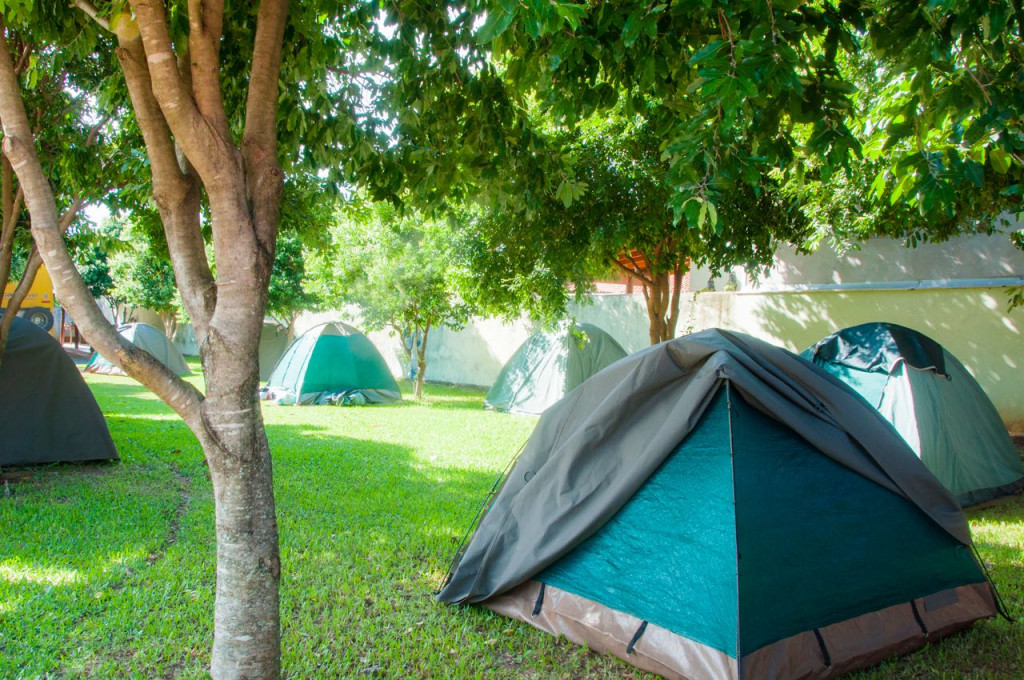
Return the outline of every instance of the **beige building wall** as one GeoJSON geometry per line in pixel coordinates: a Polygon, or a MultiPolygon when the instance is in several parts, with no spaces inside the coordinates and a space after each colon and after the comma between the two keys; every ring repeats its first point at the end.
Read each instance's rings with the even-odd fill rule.
{"type": "MultiPolygon", "coordinates": [[[[937,340],[962,362],[991,397],[1011,431],[1024,433],[1024,308],[1007,312],[1007,287],[1024,284],[1024,255],[1010,244],[1005,235],[972,237],[910,249],[895,240],[875,239],[858,249],[839,253],[827,247],[810,256],[782,250],[772,271],[757,282],[736,271],[737,292],[702,292],[683,294],[678,334],[716,327],[741,331],[798,352],[840,328],[875,321],[886,321],[914,328],[937,340]]],[[[429,339],[427,381],[490,386],[505,362],[538,326],[525,318],[511,324],[494,319],[476,319],[461,331],[433,330],[429,339]]],[[[570,307],[572,317],[605,329],[630,353],[648,345],[647,318],[641,294],[596,296],[590,305],[570,307]]],[[[396,376],[409,377],[409,363],[398,337],[382,332],[369,334],[396,376]]],[[[357,310],[303,316],[297,332],[330,318],[350,319],[358,326],[357,310]]],[[[693,277],[695,287],[705,288],[711,273],[697,269],[693,277]]],[[[721,291],[727,277],[717,277],[716,288],[721,291]]]]}

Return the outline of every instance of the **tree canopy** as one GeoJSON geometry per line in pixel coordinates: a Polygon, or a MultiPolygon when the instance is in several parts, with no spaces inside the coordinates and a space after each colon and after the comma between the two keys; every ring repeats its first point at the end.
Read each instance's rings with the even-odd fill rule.
{"type": "Polygon", "coordinates": [[[458,329],[464,327],[473,309],[459,294],[454,274],[459,262],[457,253],[460,236],[457,225],[445,219],[427,219],[416,213],[400,214],[390,205],[378,203],[341,222],[336,230],[335,259],[341,300],[358,305],[364,325],[370,330],[388,328],[399,335],[410,354],[410,362],[415,366],[414,391],[416,397],[421,398],[427,365],[426,353],[431,330],[438,328],[458,329]]]}
{"type": "MultiPolygon", "coordinates": [[[[1021,27],[1024,17],[1018,3],[965,0],[925,5],[911,1],[854,3],[746,2],[734,3],[554,3],[536,6],[510,2],[493,3],[479,35],[504,66],[507,81],[535,95],[545,111],[568,126],[623,99],[627,111],[646,111],[670,168],[668,179],[675,192],[670,201],[677,214],[722,200],[741,185],[756,187],[770,174],[785,184],[814,182],[825,195],[836,178],[871,177],[871,200],[902,204],[936,225],[992,218],[1004,209],[1020,211],[1024,150],[1019,108],[1023,100],[1021,27]]],[[[900,221],[892,218],[879,228],[895,232],[900,221]]]]}
{"type": "Polygon", "coordinates": [[[800,211],[768,177],[752,188],[742,184],[715,204],[705,201],[676,220],[668,204],[674,192],[667,181],[669,167],[660,153],[659,139],[641,113],[628,117],[617,115],[580,123],[572,130],[554,134],[548,145],[561,150],[570,161],[575,179],[528,212],[493,211],[484,214],[471,222],[477,243],[468,252],[466,287],[487,309],[511,317],[524,309],[545,320],[563,316],[572,289],[581,300],[598,277],[622,273],[640,283],[646,302],[652,344],[674,337],[678,316],[682,277],[691,265],[705,265],[716,271],[740,265],[755,269],[769,265],[779,241],[801,243],[808,234],[800,211]]]}

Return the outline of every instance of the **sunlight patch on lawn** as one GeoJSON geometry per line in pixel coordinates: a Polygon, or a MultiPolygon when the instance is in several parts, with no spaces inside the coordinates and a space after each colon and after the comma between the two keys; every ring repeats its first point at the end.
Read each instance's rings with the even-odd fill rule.
{"type": "Polygon", "coordinates": [[[78,570],[31,566],[9,561],[0,563],[0,578],[10,583],[32,583],[42,585],[57,586],[83,582],[83,578],[78,570]]]}

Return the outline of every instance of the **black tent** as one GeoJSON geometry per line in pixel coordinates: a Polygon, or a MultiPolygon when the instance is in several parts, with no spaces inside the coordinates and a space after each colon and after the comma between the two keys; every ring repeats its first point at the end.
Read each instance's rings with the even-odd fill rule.
{"type": "Polygon", "coordinates": [[[15,317],[12,324],[5,356],[0,373],[0,465],[19,465],[68,461],[117,460],[118,456],[105,421],[94,397],[73,362],[54,338],[30,322],[15,317]]]}

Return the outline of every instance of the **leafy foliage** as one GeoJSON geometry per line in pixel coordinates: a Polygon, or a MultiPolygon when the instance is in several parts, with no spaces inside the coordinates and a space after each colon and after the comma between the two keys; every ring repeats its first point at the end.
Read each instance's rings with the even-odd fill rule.
{"type": "Polygon", "coordinates": [[[426,366],[425,353],[430,331],[439,327],[459,329],[467,322],[473,309],[458,294],[452,271],[456,265],[457,237],[452,223],[444,220],[427,220],[416,214],[400,214],[388,204],[371,205],[364,213],[344,222],[338,228],[337,271],[344,299],[359,306],[365,326],[370,329],[389,328],[400,334],[418,365],[416,393],[421,396],[426,366]]]}
{"type": "Polygon", "coordinates": [[[574,175],[572,186],[555,193],[533,211],[488,213],[473,221],[474,246],[469,253],[465,288],[490,311],[512,318],[524,310],[548,322],[564,315],[570,285],[578,300],[589,290],[595,277],[622,270],[641,281],[647,298],[654,342],[675,334],[671,319],[679,307],[668,303],[669,275],[678,275],[692,262],[717,270],[741,264],[754,269],[770,264],[778,240],[794,242],[805,238],[805,224],[795,205],[785,199],[769,179],[752,188],[742,185],[715,205],[709,201],[691,200],[678,221],[669,206],[673,191],[666,180],[670,169],[660,154],[658,136],[641,116],[613,117],[582,123],[574,131],[560,133],[553,139],[572,160],[574,175]]]}
{"type": "Polygon", "coordinates": [[[320,298],[305,285],[306,274],[303,246],[299,237],[294,232],[287,232],[279,235],[267,296],[267,313],[275,318],[291,331],[296,317],[300,312],[315,309],[318,305],[320,298]]]}
{"type": "Polygon", "coordinates": [[[772,175],[784,184],[813,182],[827,214],[832,183],[838,179],[862,189],[867,177],[871,195],[850,197],[849,207],[874,201],[899,206],[892,210],[879,206],[879,232],[896,233],[901,218],[914,209],[923,219],[911,221],[911,231],[930,236],[934,224],[940,234],[995,218],[1003,209],[1020,210],[1024,151],[1020,113],[1024,92],[1021,37],[1024,14],[1017,3],[958,0],[943,3],[759,2],[748,0],[735,3],[489,3],[488,17],[476,36],[504,60],[506,81],[536,96],[546,112],[569,126],[622,100],[627,112],[645,111],[668,165],[676,215],[719,203],[742,186],[756,188],[772,175]]]}

